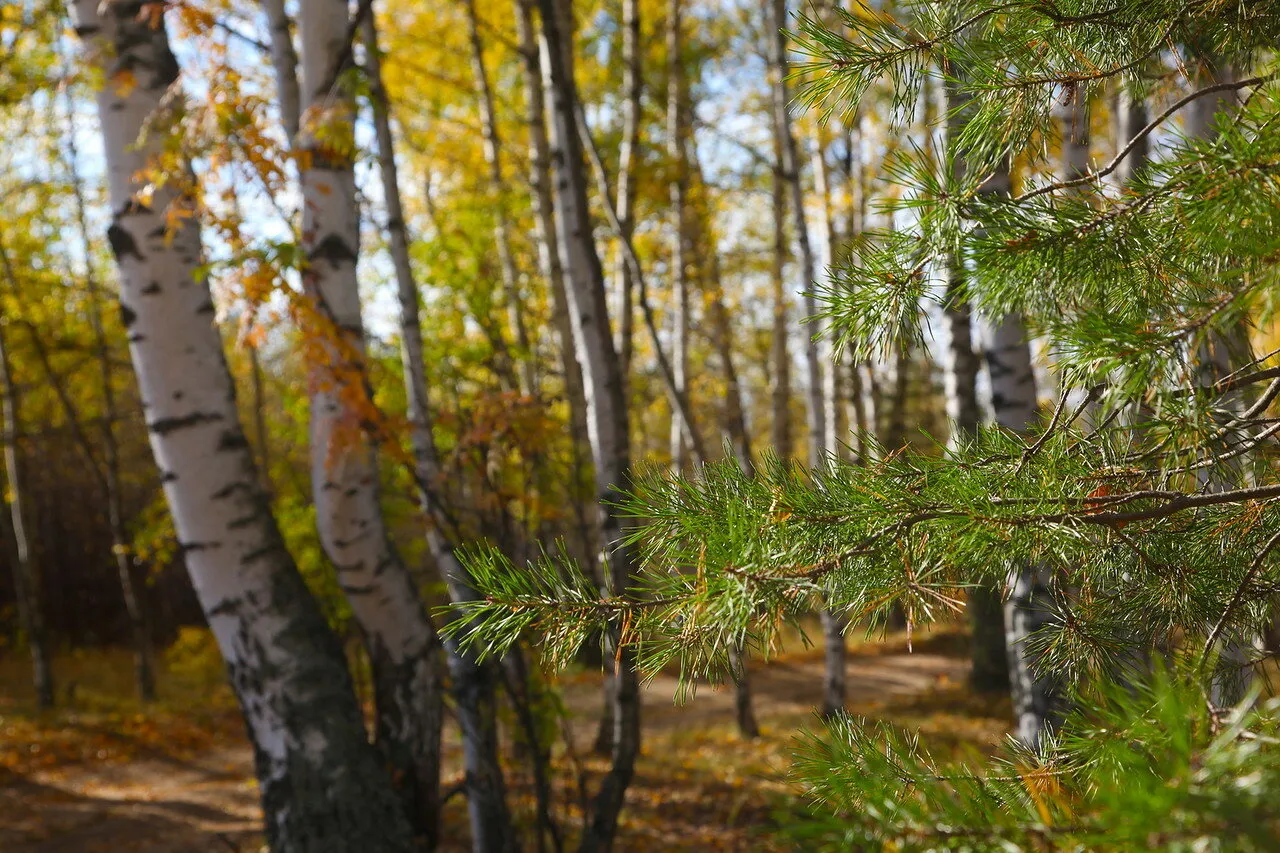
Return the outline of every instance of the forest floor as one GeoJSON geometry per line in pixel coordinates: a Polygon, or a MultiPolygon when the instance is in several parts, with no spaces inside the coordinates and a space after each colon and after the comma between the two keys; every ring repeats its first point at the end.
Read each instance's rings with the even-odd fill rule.
{"type": "MultiPolygon", "coordinates": [[[[215,675],[192,673],[190,661],[168,657],[161,702],[143,709],[126,699],[131,664],[124,654],[80,653],[59,661],[65,709],[39,714],[32,712],[23,659],[0,654],[0,849],[8,853],[224,853],[260,850],[260,819],[251,756],[234,703],[215,675]]],[[[623,851],[766,850],[790,848],[777,832],[777,816],[798,810],[797,788],[787,777],[796,734],[818,726],[812,710],[820,699],[821,649],[807,649],[753,664],[753,688],[762,737],[741,739],[732,723],[733,690],[704,684],[686,704],[675,704],[676,678],[660,676],[644,687],[644,744],[616,847],[623,851]]],[[[848,671],[849,708],[853,713],[918,729],[930,745],[961,756],[988,753],[1001,739],[1008,723],[1008,702],[973,696],[964,686],[968,666],[964,636],[946,631],[918,638],[910,654],[902,637],[876,643],[851,643],[848,671]]],[[[557,801],[577,801],[579,772],[591,777],[605,770],[606,761],[588,756],[600,705],[599,673],[577,672],[558,680],[568,725],[556,749],[557,801]]],[[[445,850],[467,850],[458,828],[465,827],[462,797],[447,806],[445,850]]],[[[531,821],[532,795],[522,767],[510,768],[516,814],[531,821]]],[[[447,789],[459,783],[456,733],[446,731],[447,789]]],[[[569,829],[581,814],[567,805],[557,815],[569,829]]]]}

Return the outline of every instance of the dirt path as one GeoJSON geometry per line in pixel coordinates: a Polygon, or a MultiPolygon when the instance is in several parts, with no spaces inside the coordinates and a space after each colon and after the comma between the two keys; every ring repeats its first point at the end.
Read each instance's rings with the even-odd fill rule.
{"type": "MultiPolygon", "coordinates": [[[[7,853],[223,853],[256,851],[259,846],[257,793],[252,774],[252,756],[247,745],[240,744],[202,753],[195,761],[152,756],[122,764],[70,764],[21,776],[0,769],[0,851],[7,853]]],[[[689,703],[678,707],[673,701],[676,679],[662,676],[649,683],[644,692],[645,728],[651,743],[639,768],[637,797],[648,797],[662,805],[652,823],[678,821],[682,799],[690,799],[690,828],[673,824],[664,832],[677,839],[697,828],[698,800],[722,782],[709,770],[678,782],[690,791],[673,790],[664,761],[683,735],[708,729],[728,730],[733,698],[731,690],[703,686],[689,703]]],[[[856,708],[909,697],[962,681],[968,664],[958,658],[922,653],[852,656],[848,669],[849,703],[856,708]]],[[[754,670],[756,709],[767,738],[783,738],[810,717],[820,696],[821,658],[809,656],[775,660],[754,670]]],[[[575,718],[574,737],[582,745],[592,734],[600,697],[596,686],[583,680],[566,688],[566,700],[575,718]]],[[[677,849],[649,833],[649,841],[634,849],[677,849]]]]}

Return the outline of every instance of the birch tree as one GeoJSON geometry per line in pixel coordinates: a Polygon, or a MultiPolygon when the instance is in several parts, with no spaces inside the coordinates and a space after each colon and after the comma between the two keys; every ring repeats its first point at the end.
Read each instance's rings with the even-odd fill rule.
{"type": "MultiPolygon", "coordinates": [[[[640,158],[641,124],[644,81],[642,72],[640,0],[622,0],[622,61],[624,69],[623,86],[625,97],[622,120],[623,125],[619,159],[616,207],[622,233],[620,241],[631,241],[635,227],[635,197],[637,193],[636,164],[640,158]]],[[[620,246],[616,277],[618,341],[619,359],[625,382],[630,375],[634,345],[634,281],[623,251],[620,246]]]]}
{"type": "Polygon", "coordinates": [[[141,178],[164,146],[163,129],[175,119],[181,103],[179,72],[162,20],[143,12],[142,3],[97,4],[79,0],[72,7],[86,62],[106,81],[97,96],[113,219],[107,234],[121,277],[120,304],[147,418],[148,433],[192,582],[228,668],[254,749],[268,842],[276,851],[409,850],[411,834],[367,739],[342,651],[298,573],[270,513],[236,409],[235,396],[207,284],[195,275],[201,260],[201,238],[188,176],[179,175],[150,193],[141,178]]]}
{"type": "MultiPolygon", "coordinates": [[[[433,433],[422,338],[418,292],[409,255],[409,239],[401,197],[388,98],[382,79],[376,24],[371,13],[362,21],[362,35],[366,50],[366,67],[372,97],[378,159],[400,312],[401,352],[418,499],[426,514],[426,541],[453,602],[473,601],[477,596],[447,534],[451,517],[436,491],[443,479],[433,433]]],[[[479,662],[474,651],[465,651],[452,639],[447,642],[447,658],[462,736],[469,812],[474,850],[478,853],[500,852],[519,848],[507,805],[497,738],[495,673],[492,662],[479,662]]]]}
{"type": "MultiPolygon", "coordinates": [[[[602,268],[592,237],[582,143],[578,129],[578,99],[563,16],[555,0],[538,0],[541,17],[541,59],[546,102],[549,106],[550,141],[555,189],[557,239],[566,274],[565,281],[576,355],[582,372],[588,417],[588,436],[593,455],[600,510],[599,528],[606,569],[605,595],[629,596],[636,558],[623,538],[622,522],[614,500],[630,466],[629,420],[623,396],[623,377],[610,330],[602,268]]],[[[581,844],[584,853],[610,849],[640,746],[640,701],[632,651],[618,646],[617,625],[608,632],[614,648],[613,736],[611,766],[596,792],[581,844]]]]}
{"type": "MultiPolygon", "coordinates": [[[[310,424],[311,476],[319,536],[362,633],[373,671],[378,740],[395,774],[404,807],[422,837],[433,839],[438,815],[442,684],[439,667],[440,644],[409,572],[388,537],[380,505],[378,477],[372,449],[363,433],[365,381],[363,326],[356,273],[359,221],[354,170],[354,103],[341,76],[349,72],[354,31],[345,0],[309,0],[300,7],[302,120],[298,143],[303,210],[302,229],[304,307],[304,333],[311,337],[310,424]]],[[[493,779],[472,780],[480,788],[496,786],[493,779]]]]}

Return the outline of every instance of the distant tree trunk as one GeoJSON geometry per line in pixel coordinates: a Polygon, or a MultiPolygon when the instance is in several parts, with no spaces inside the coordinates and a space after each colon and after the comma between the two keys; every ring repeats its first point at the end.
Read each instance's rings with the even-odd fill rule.
{"type": "MultiPolygon", "coordinates": [[[[1123,86],[1119,94],[1116,115],[1116,126],[1117,148],[1123,148],[1149,121],[1145,100],[1139,97],[1136,98],[1123,86]]],[[[1149,137],[1143,137],[1135,145],[1129,155],[1116,167],[1115,178],[1121,187],[1125,187],[1130,185],[1136,172],[1147,164],[1149,157],[1149,137]]]]}
{"type": "MultiPolygon", "coordinates": [[[[981,421],[977,391],[980,357],[974,350],[972,312],[964,291],[966,271],[963,257],[951,257],[946,297],[943,306],[944,325],[949,335],[944,353],[944,390],[950,430],[948,448],[956,453],[976,439],[981,421]]],[[[1009,664],[1003,606],[999,586],[991,584],[972,587],[968,592],[968,609],[972,638],[970,684],[976,691],[984,693],[1002,693],[1010,689],[1009,664]]],[[[963,106],[962,98],[954,85],[946,85],[948,134],[956,133],[955,115],[963,106]]],[[[963,172],[964,164],[962,159],[956,168],[963,172]]]]}
{"type": "MultiPolygon", "coordinates": [[[[643,91],[640,0],[622,0],[622,58],[624,70],[623,88],[626,95],[622,115],[623,127],[619,155],[619,170],[617,192],[617,213],[623,234],[622,240],[631,240],[635,225],[635,166],[638,159],[643,91]]],[[[629,381],[634,348],[634,285],[630,266],[626,261],[623,248],[619,246],[617,302],[618,346],[620,365],[625,382],[629,381]]]]}
{"type": "MultiPolygon", "coordinates": [[[[150,702],[156,698],[154,645],[151,634],[151,622],[140,591],[143,586],[130,552],[130,540],[125,522],[118,443],[116,433],[120,415],[115,393],[115,374],[103,314],[107,298],[95,270],[82,183],[79,172],[79,155],[74,133],[69,133],[66,141],[77,228],[85,249],[86,279],[90,291],[89,314],[103,402],[102,440],[104,451],[101,481],[104,491],[114,559],[129,622],[134,655],[135,684],[141,702],[150,702]]],[[[91,456],[89,443],[85,441],[85,454],[91,456]]],[[[73,111],[69,104],[68,115],[73,111]]]]}
{"type": "MultiPolygon", "coordinates": [[[[1236,320],[1227,330],[1211,332],[1194,353],[1196,383],[1201,387],[1210,387],[1232,374],[1241,366],[1253,363],[1249,330],[1244,320],[1236,320]]],[[[1261,637],[1243,639],[1236,637],[1221,643],[1219,665],[1210,683],[1211,703],[1218,708],[1229,708],[1243,701],[1255,677],[1254,666],[1261,637]]],[[[1218,135],[1217,121],[1221,115],[1236,111],[1239,105],[1237,91],[1229,90],[1198,99],[1188,106],[1185,131],[1189,138],[1211,140],[1218,135]]],[[[1235,70],[1214,60],[1205,62],[1194,85],[1231,82],[1235,77],[1235,70]]],[[[1228,394],[1221,407],[1224,411],[1218,416],[1225,421],[1242,414],[1250,405],[1243,390],[1228,394]]],[[[1203,491],[1222,491],[1232,487],[1231,480],[1206,468],[1196,472],[1203,491]]],[[[1238,472],[1246,481],[1251,475],[1240,459],[1238,472]]],[[[1219,446],[1215,451],[1228,451],[1233,448],[1219,446]]]]}
{"type": "Polygon", "coordinates": [[[2,533],[11,545],[9,554],[12,564],[14,588],[19,620],[32,660],[34,685],[39,709],[49,709],[55,704],[55,691],[50,648],[42,611],[39,568],[27,537],[24,508],[25,495],[17,445],[20,412],[19,395],[13,376],[7,345],[0,325],[0,426],[4,433],[4,457],[7,515],[2,533]]]}
{"type": "Polygon", "coordinates": [[[781,460],[789,460],[794,452],[790,412],[791,384],[791,366],[788,340],[790,331],[789,302],[784,271],[789,249],[785,235],[786,184],[780,165],[781,142],[775,132],[775,164],[771,186],[773,237],[773,250],[770,256],[771,297],[773,302],[772,369],[771,407],[772,411],[772,426],[771,439],[774,451],[781,460]]]}
{"type": "MultiPolygon", "coordinates": [[[[553,320],[559,341],[569,415],[570,438],[572,445],[575,487],[582,483],[591,464],[588,436],[587,411],[582,372],[576,357],[562,261],[557,240],[556,212],[551,183],[551,153],[547,133],[541,59],[534,18],[535,0],[516,0],[518,48],[522,64],[530,142],[530,179],[538,240],[540,267],[553,296],[553,320]]],[[[589,519],[582,505],[590,500],[583,492],[575,491],[574,508],[579,535],[573,555],[591,576],[602,580],[594,539],[595,520],[589,519]]],[[[611,753],[614,727],[612,717],[612,678],[606,673],[604,690],[604,708],[593,750],[600,754],[611,753]]],[[[635,299],[629,295],[626,303],[631,306],[635,299]]]]}
{"type": "MultiPolygon", "coordinates": [[[[814,317],[818,312],[812,293],[812,286],[815,279],[815,264],[809,233],[796,139],[792,130],[789,110],[790,94],[787,79],[790,70],[787,55],[786,26],[787,0],[766,0],[766,18],[770,31],[769,52],[774,131],[779,140],[778,153],[778,167],[790,195],[791,210],[798,252],[805,319],[814,317]]],[[[822,389],[822,368],[818,343],[813,337],[818,330],[804,323],[806,380],[808,385],[806,397],[809,428],[809,460],[811,465],[818,465],[827,449],[822,445],[826,434],[822,389]]]]}
{"type": "MultiPolygon", "coordinates": [[[[692,252],[688,211],[689,168],[687,153],[688,122],[685,104],[687,97],[682,52],[682,0],[669,0],[667,19],[667,152],[672,164],[672,175],[669,187],[670,201],[674,217],[672,233],[671,260],[672,309],[673,313],[671,354],[674,390],[676,395],[687,395],[688,337],[690,302],[688,275],[692,252]]],[[[682,413],[673,406],[671,430],[671,453],[673,468],[681,471],[688,466],[689,448],[683,436],[689,427],[682,423],[682,413]]]]}
{"type": "MultiPolygon", "coordinates": [[[[1012,566],[1008,580],[1009,592],[1004,608],[1009,676],[1015,716],[1015,736],[1026,745],[1036,745],[1057,727],[1061,717],[1060,687],[1054,678],[1034,673],[1034,656],[1027,648],[1028,637],[1052,621],[1053,568],[1047,564],[1029,563],[1012,566]]],[[[1037,415],[1037,391],[1028,336],[1020,315],[1009,314],[995,323],[986,355],[995,419],[999,426],[1022,434],[1032,427],[1037,415]]],[[[989,194],[1006,194],[1010,191],[1007,165],[987,180],[980,191],[989,194]]]]}
{"type": "Polygon", "coordinates": [[[474,0],[465,0],[472,68],[476,83],[479,111],[483,135],[483,152],[494,197],[495,223],[494,235],[511,333],[519,350],[521,392],[528,395],[537,395],[537,367],[524,314],[524,305],[519,290],[517,272],[510,239],[510,223],[505,201],[502,196],[505,185],[501,160],[502,150],[494,104],[493,94],[483,56],[483,50],[474,0]]]}
{"type": "Polygon", "coordinates": [[[378,740],[394,773],[402,803],[416,833],[429,841],[435,837],[439,805],[440,739],[443,705],[439,662],[440,644],[411,576],[386,531],[379,498],[378,473],[372,450],[360,427],[372,416],[365,394],[364,336],[356,272],[359,227],[353,157],[342,141],[354,134],[355,103],[338,80],[350,61],[347,0],[304,0],[299,13],[304,114],[298,141],[303,204],[302,245],[307,261],[303,274],[307,313],[303,315],[304,331],[315,340],[310,383],[311,420],[310,433],[312,487],[320,542],[333,564],[369,655],[374,680],[378,740]]]}
{"type": "Polygon", "coordinates": [[[881,406],[883,418],[882,437],[886,450],[892,452],[900,449],[908,443],[906,419],[906,412],[910,359],[911,355],[907,343],[895,340],[892,351],[891,358],[886,370],[888,387],[882,390],[881,406]]]}
{"type": "MultiPolygon", "coordinates": [[[[745,470],[753,469],[750,437],[743,400],[742,385],[733,352],[733,327],[727,305],[718,249],[713,230],[700,218],[696,223],[696,244],[705,247],[707,268],[706,287],[712,342],[723,373],[726,389],[724,405],[724,429],[736,457],[745,470]]],[[[699,162],[696,157],[696,146],[692,146],[690,151],[693,176],[697,183],[705,187],[699,162]]]]}
{"type": "Polygon", "coordinates": [[[154,134],[138,140],[148,119],[166,120],[170,87],[177,83],[179,69],[162,24],[153,27],[138,2],[99,3],[79,0],[74,5],[77,32],[85,43],[86,59],[106,80],[97,97],[113,216],[108,236],[121,273],[121,309],[162,483],[193,585],[228,667],[254,748],[268,843],[276,853],[327,853],[358,850],[411,851],[410,832],[367,737],[342,650],[288,554],[268,506],[236,410],[234,387],[216,327],[210,289],[196,273],[201,262],[200,229],[194,216],[165,227],[170,205],[192,210],[195,201],[183,194],[183,174],[159,189],[147,205],[135,198],[143,184],[139,175],[166,144],[154,134]],[[124,68],[132,71],[128,87],[116,78],[124,68]]]}
{"type": "MultiPolygon", "coordinates": [[[[541,12],[543,77],[550,106],[552,158],[556,188],[558,239],[566,271],[566,287],[578,359],[583,373],[589,419],[588,423],[600,503],[600,541],[611,567],[612,587],[605,594],[628,595],[636,567],[633,554],[622,538],[622,521],[613,505],[630,465],[629,426],[620,365],[610,332],[603,273],[592,237],[582,145],[577,128],[578,98],[556,0],[538,0],[541,12]]],[[[608,850],[612,847],[618,820],[640,747],[640,702],[633,650],[619,647],[616,652],[613,710],[615,730],[611,766],[596,794],[581,843],[583,853],[608,850]]],[[[616,645],[619,635],[614,627],[609,640],[616,645]]]]}
{"type": "MultiPolygon", "coordinates": [[[[418,496],[428,522],[425,539],[454,602],[472,601],[478,597],[444,530],[450,527],[449,515],[433,490],[442,477],[434,439],[423,350],[418,291],[409,256],[409,242],[401,197],[387,94],[383,83],[376,25],[371,14],[362,21],[362,35],[366,48],[366,68],[371,90],[382,192],[388,215],[387,227],[400,307],[402,359],[418,496]]],[[[462,733],[468,804],[474,849],[478,852],[516,850],[519,845],[510,817],[500,761],[496,722],[495,667],[459,650],[455,640],[446,642],[459,723],[462,733]]]]}
{"type": "MultiPolygon", "coordinates": [[[[846,695],[846,650],[845,639],[848,623],[844,615],[824,608],[820,614],[824,637],[824,675],[822,715],[829,718],[843,711],[846,695]]],[[[826,368],[823,374],[821,389],[824,431],[821,444],[822,450],[833,458],[841,452],[841,374],[830,339],[825,335],[819,343],[820,358],[826,368]]],[[[813,158],[817,192],[822,205],[827,268],[834,266],[838,235],[830,195],[829,176],[824,135],[820,134],[813,158]]]]}

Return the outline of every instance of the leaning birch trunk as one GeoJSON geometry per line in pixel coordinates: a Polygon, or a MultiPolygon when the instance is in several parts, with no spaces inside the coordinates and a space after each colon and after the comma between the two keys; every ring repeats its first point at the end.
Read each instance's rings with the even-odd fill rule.
{"type": "Polygon", "coordinates": [[[438,821],[442,690],[438,663],[440,644],[408,570],[389,540],[380,507],[377,469],[372,451],[361,429],[365,374],[363,330],[356,271],[359,226],[353,161],[349,147],[354,133],[354,104],[338,81],[349,55],[347,3],[343,0],[304,0],[298,17],[302,55],[303,120],[298,139],[303,206],[302,246],[306,259],[303,280],[309,329],[319,353],[310,366],[310,435],[312,487],[320,541],[333,566],[369,653],[374,681],[378,740],[395,777],[404,807],[420,837],[433,839],[438,821]]]}
{"type": "MultiPolygon", "coordinates": [[[[618,358],[610,332],[603,272],[592,238],[582,146],[577,127],[577,89],[566,61],[567,46],[555,0],[540,0],[543,74],[550,111],[551,143],[556,192],[558,240],[566,272],[566,286],[577,356],[583,374],[588,414],[588,432],[594,458],[600,510],[600,539],[613,582],[605,594],[629,596],[635,565],[633,553],[623,540],[622,522],[613,507],[630,465],[629,425],[618,358]]],[[[640,747],[640,703],[633,651],[618,647],[615,660],[614,731],[611,767],[600,784],[581,841],[582,852],[609,851],[640,747]]],[[[609,640],[616,644],[619,638],[615,627],[609,640]]]]}
{"type": "Polygon", "coordinates": [[[4,438],[4,466],[6,515],[3,531],[4,538],[9,543],[16,603],[20,624],[31,658],[34,685],[38,708],[45,709],[53,707],[56,698],[50,651],[41,602],[39,570],[26,534],[23,484],[17,444],[19,410],[19,396],[12,373],[6,343],[0,329],[0,425],[4,438]]]}
{"type": "Polygon", "coordinates": [[[178,69],[162,23],[153,28],[139,1],[99,5],[94,0],[75,2],[76,30],[85,43],[86,62],[105,78],[98,97],[112,216],[108,236],[121,273],[120,304],[148,423],[148,433],[193,586],[228,667],[254,749],[267,841],[275,853],[411,851],[410,831],[367,737],[341,647],[314,601],[288,553],[268,507],[236,409],[234,388],[216,327],[210,289],[197,274],[202,258],[198,220],[184,217],[172,229],[165,226],[171,204],[189,209],[195,201],[183,194],[181,174],[145,201],[138,198],[149,161],[163,150],[164,140],[153,135],[167,122],[179,100],[178,69]],[[131,84],[123,87],[119,76],[127,70],[131,84]]]}
{"type": "MultiPolygon", "coordinates": [[[[943,308],[943,324],[947,334],[947,344],[944,350],[944,393],[949,424],[948,451],[958,454],[976,439],[981,420],[977,391],[980,358],[973,348],[973,325],[971,308],[965,292],[966,272],[963,256],[955,256],[950,259],[949,277],[943,308]]],[[[984,693],[1002,693],[1010,689],[1009,664],[1001,591],[995,583],[971,587],[966,598],[972,637],[970,684],[976,691],[984,693]]],[[[957,132],[956,116],[965,104],[955,84],[945,83],[944,89],[949,120],[946,128],[949,136],[957,132]]],[[[963,172],[965,163],[962,158],[957,161],[957,170],[963,172]]]]}
{"type": "Polygon", "coordinates": [[[483,56],[483,49],[474,0],[466,0],[465,5],[473,74],[475,78],[483,138],[483,153],[493,194],[497,194],[492,203],[495,211],[494,237],[511,335],[518,349],[520,390],[525,395],[537,395],[537,368],[524,315],[524,307],[518,284],[518,276],[511,246],[511,227],[503,193],[502,145],[498,130],[493,93],[483,56]]]}
{"type": "MultiPolygon", "coordinates": [[[[682,0],[669,0],[667,19],[667,151],[673,171],[669,187],[670,201],[674,218],[671,237],[671,278],[673,317],[671,351],[673,396],[687,395],[688,343],[690,300],[688,276],[692,253],[690,238],[688,210],[689,168],[686,154],[687,132],[685,101],[687,96],[682,54],[682,0]]],[[[673,406],[670,442],[672,465],[678,471],[688,467],[689,447],[684,437],[691,425],[684,424],[682,412],[673,406]]]]}
{"type": "MultiPolygon", "coordinates": [[[[478,596],[443,530],[449,519],[434,490],[442,475],[432,430],[417,288],[410,261],[408,236],[401,198],[387,96],[382,77],[376,25],[371,14],[362,21],[362,36],[366,50],[366,72],[369,80],[384,204],[387,210],[389,243],[396,279],[400,313],[401,349],[415,478],[421,504],[427,516],[427,544],[454,603],[476,600],[478,596]]],[[[462,736],[468,807],[474,848],[477,853],[518,849],[507,803],[497,741],[495,676],[493,665],[480,663],[473,653],[461,652],[455,639],[446,642],[447,658],[462,736]]]]}
{"type": "MultiPolygon", "coordinates": [[[[622,0],[622,58],[624,70],[623,88],[626,94],[622,118],[623,130],[619,153],[619,164],[617,194],[617,213],[623,234],[621,241],[631,241],[635,225],[635,167],[639,152],[641,115],[644,80],[642,73],[640,0],[622,0]]],[[[620,245],[617,272],[617,311],[619,360],[625,383],[629,381],[634,343],[634,284],[630,267],[620,245]]]]}
{"type": "MultiPolygon", "coordinates": [[[[777,138],[778,168],[789,192],[803,291],[803,305],[806,319],[817,316],[817,307],[812,293],[815,276],[815,264],[807,222],[797,143],[791,127],[787,78],[789,71],[785,31],[787,0],[767,0],[767,21],[770,29],[769,52],[774,133],[777,138]]],[[[824,381],[821,356],[816,338],[822,329],[806,326],[804,350],[807,382],[808,456],[811,467],[822,465],[835,446],[827,446],[826,407],[823,394],[824,381]]],[[[824,609],[821,614],[824,636],[824,677],[822,714],[833,716],[843,708],[845,696],[845,672],[844,619],[824,609]]],[[[834,371],[834,365],[828,365],[828,372],[834,371]]]]}

